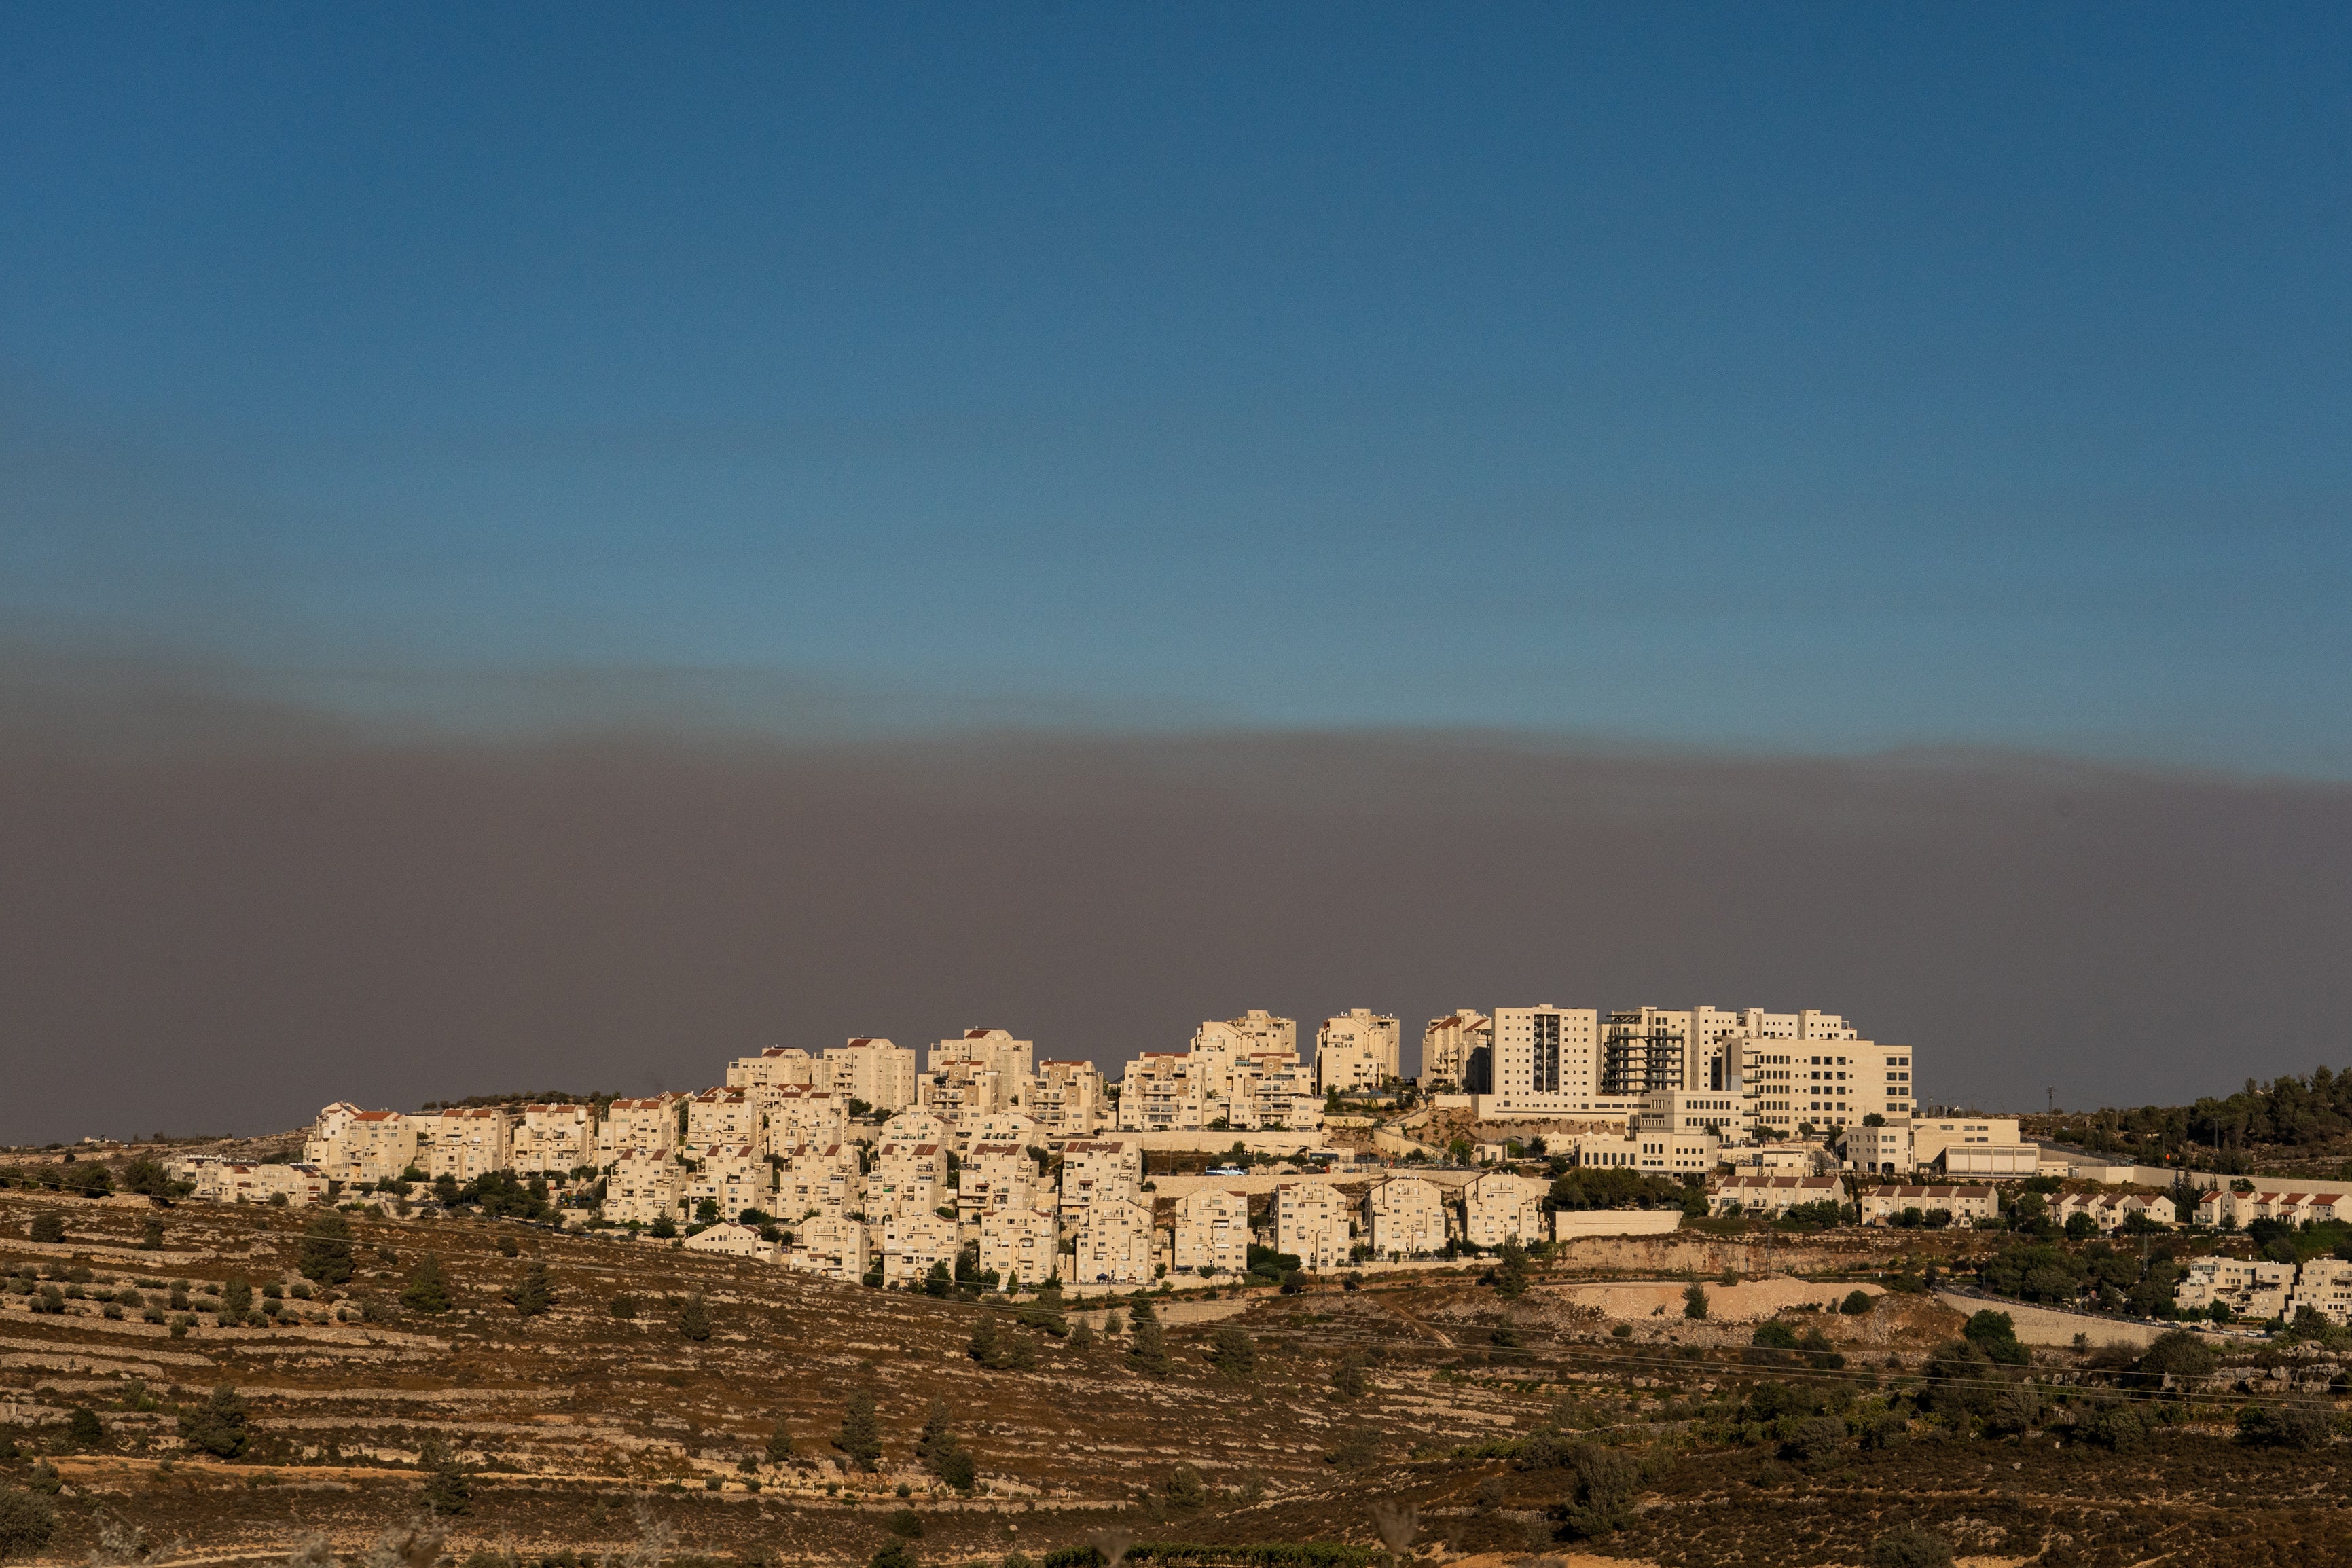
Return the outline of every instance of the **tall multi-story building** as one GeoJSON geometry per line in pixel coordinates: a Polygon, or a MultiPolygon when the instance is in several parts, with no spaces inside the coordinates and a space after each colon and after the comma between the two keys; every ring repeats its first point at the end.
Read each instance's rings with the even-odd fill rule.
{"type": "Polygon", "coordinates": [[[1234,1064],[1229,1077],[1230,1092],[1222,1104],[1228,1126],[1236,1130],[1310,1130],[1323,1125],[1325,1102],[1316,1093],[1312,1071],[1291,1056],[1272,1052],[1241,1057],[1234,1064]]]}
{"type": "Polygon", "coordinates": [[[1399,1022],[1394,1017],[1376,1014],[1363,1008],[1328,1018],[1318,1031],[1316,1063],[1316,1087],[1322,1093],[1379,1088],[1401,1076],[1399,1022]]]}
{"type": "Polygon", "coordinates": [[[661,1218],[678,1219],[687,1174],[667,1149],[656,1150],[617,1149],[610,1162],[603,1208],[604,1218],[614,1224],[649,1225],[661,1218]]]}
{"type": "Polygon", "coordinates": [[[422,1172],[421,1154],[427,1119],[389,1111],[362,1112],[345,1103],[325,1108],[304,1150],[304,1163],[320,1169],[329,1179],[351,1185],[398,1179],[411,1167],[422,1172]]]}
{"type": "Polygon", "coordinates": [[[1443,1252],[1449,1236],[1448,1207],[1444,1190],[1424,1177],[1396,1176],[1373,1184],[1366,1197],[1366,1234],[1374,1254],[1392,1260],[1443,1252]]]}
{"type": "Polygon", "coordinates": [[[761,1148],[751,1143],[722,1144],[698,1146],[681,1194],[688,1214],[699,1217],[704,1201],[715,1204],[719,1221],[735,1222],[747,1209],[772,1213],[771,1207],[775,1201],[773,1170],[761,1148]]]}
{"type": "Polygon", "coordinates": [[[974,1143],[959,1171],[956,1205],[960,1218],[969,1224],[992,1210],[1035,1207],[1041,1184],[1038,1171],[1024,1145],[1017,1142],[974,1143]]]}
{"type": "Polygon", "coordinates": [[[510,1134],[510,1153],[514,1169],[521,1174],[562,1175],[583,1166],[593,1166],[598,1163],[594,1124],[589,1105],[564,1103],[525,1103],[510,1134]]]}
{"type": "Polygon", "coordinates": [[[599,1163],[609,1164],[624,1150],[636,1150],[643,1153],[667,1155],[676,1148],[681,1134],[678,1095],[667,1093],[646,1098],[615,1100],[606,1104],[604,1116],[598,1128],[599,1163]]]}
{"type": "Polygon", "coordinates": [[[1198,1274],[1238,1274],[1246,1270],[1248,1248],[1253,1239],[1246,1193],[1205,1187],[1184,1196],[1175,1206],[1172,1265],[1177,1270],[1198,1274]]]}
{"type": "Polygon", "coordinates": [[[1154,1276],[1152,1206],[1147,1201],[1115,1199],[1084,1209],[1077,1228],[1069,1277],[1077,1283],[1128,1285],[1148,1283],[1154,1276]]]}
{"type": "Polygon", "coordinates": [[[1108,1102],[1101,1069],[1090,1061],[1049,1060],[1040,1062],[1030,1111],[1049,1135],[1060,1138],[1087,1138],[1106,1124],[1108,1102]]]}
{"type": "Polygon", "coordinates": [[[1064,1145],[1058,1205],[1068,1225],[1076,1226],[1077,1214],[1096,1203],[1116,1199],[1133,1201],[1140,1197],[1141,1158],[1139,1146],[1121,1140],[1074,1140],[1064,1145]]]}
{"type": "Polygon", "coordinates": [[[1303,1269],[1320,1271],[1340,1267],[1349,1260],[1353,1244],[1353,1204],[1328,1182],[1283,1182],[1276,1189],[1276,1250],[1298,1256],[1303,1269]]]}
{"type": "Polygon", "coordinates": [[[1060,1229],[1055,1211],[1016,1207],[990,1210],[981,1218],[979,1266],[983,1274],[993,1270],[1003,1287],[1009,1290],[1018,1283],[1035,1285],[1060,1274],[1060,1229]]]}
{"type": "Polygon", "coordinates": [[[1202,1129],[1215,1115],[1202,1082],[1200,1066],[1190,1052],[1145,1051],[1127,1062],[1118,1106],[1118,1128],[1122,1131],[1192,1131],[1202,1129]]]}
{"type": "Polygon", "coordinates": [[[885,1285],[908,1289],[919,1285],[937,1264],[952,1273],[961,1247],[961,1229],[958,1222],[924,1209],[889,1212],[881,1221],[879,1231],[885,1285]]]}
{"type": "Polygon", "coordinates": [[[915,1052],[879,1037],[853,1037],[844,1046],[826,1049],[824,1058],[831,1089],[887,1114],[916,1103],[918,1073],[915,1052]]]}
{"type": "Polygon", "coordinates": [[[1482,1050],[1490,1052],[1493,1041],[1493,1019],[1475,1009],[1464,1009],[1430,1021],[1424,1030],[1419,1076],[1424,1086],[1434,1084],[1464,1085],[1467,1082],[1473,1057],[1482,1050]]]}
{"type": "Polygon", "coordinates": [[[1547,1004],[1529,1008],[1496,1008],[1492,1016],[1491,1089],[1481,1096],[1482,1114],[1522,1113],[1624,1118],[1639,1111],[1639,1096],[1601,1093],[1600,1014],[1593,1009],[1561,1009],[1547,1004]]]}
{"type": "Polygon", "coordinates": [[[930,1214],[946,1205],[946,1156],[940,1144],[886,1141],[880,1145],[867,1176],[867,1210],[869,1217],[905,1214],[930,1214]]]}
{"type": "Polygon", "coordinates": [[[1464,1188],[1464,1238],[1475,1247],[1496,1248],[1508,1240],[1517,1240],[1524,1246],[1547,1238],[1541,1205],[1549,1186],[1544,1181],[1503,1171],[1491,1171],[1472,1178],[1464,1188]]]}
{"type": "Polygon", "coordinates": [[[684,1139],[690,1147],[705,1147],[723,1144],[756,1143],[761,1137],[759,1109],[747,1089],[715,1087],[691,1096],[687,1103],[688,1118],[684,1139]]]}
{"type": "Polygon", "coordinates": [[[512,1166],[510,1137],[514,1119],[502,1108],[485,1106],[443,1110],[439,1114],[416,1118],[424,1134],[420,1150],[421,1169],[431,1179],[446,1175],[462,1184],[512,1166]]]}

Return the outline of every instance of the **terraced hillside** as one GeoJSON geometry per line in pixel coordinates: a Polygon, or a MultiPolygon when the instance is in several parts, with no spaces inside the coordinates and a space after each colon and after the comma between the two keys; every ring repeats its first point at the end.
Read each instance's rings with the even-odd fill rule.
{"type": "MultiPolygon", "coordinates": [[[[1724,1243],[1583,1249],[1510,1299],[1468,1269],[1283,1295],[1160,1297],[1166,1374],[1138,1354],[1132,1302],[1083,1312],[844,1288],[761,1265],[479,1219],[349,1219],[352,1278],[325,1289],[303,1278],[308,1217],[296,1210],[58,1199],[0,1196],[0,1262],[20,1283],[0,1296],[0,1420],[15,1437],[0,1480],[56,1490],[61,1526],[39,1553],[47,1561],[236,1563],[308,1551],[388,1564],[386,1536],[431,1512],[441,1554],[571,1568],[585,1561],[863,1562],[908,1531],[920,1558],[946,1563],[1045,1554],[1113,1528],[1148,1542],[1375,1542],[1374,1504],[1412,1505],[1424,1554],[1588,1551],[1670,1563],[1856,1563],[1878,1533],[1915,1518],[2004,1562],[2338,1562],[2352,1538],[2329,1444],[2242,1441],[2231,1408],[2332,1406],[2344,1369],[2326,1346],[2210,1375],[2207,1398],[2156,1407],[2128,1441],[2111,1416],[2132,1376],[2094,1353],[2032,1352],[2032,1411],[2011,1389],[2016,1368],[1937,1373],[1929,1359],[1962,1320],[1927,1295],[1865,1294],[1866,1311],[1822,1311],[1858,1281],[1714,1284],[1722,1311],[1685,1318],[1680,1282],[1606,1285],[1595,1278],[1671,1255],[1719,1267],[1724,1243]],[[1757,1349],[1757,1322],[1818,1330],[1812,1350],[1757,1349]],[[430,1257],[445,1282],[446,1312],[401,1305],[430,1257]],[[538,1265],[553,1301],[528,1317],[511,1302],[538,1265]],[[853,1410],[871,1399],[874,1468],[858,1463],[853,1410]],[[64,1215],[66,1240],[26,1239],[41,1212],[64,1215]]],[[[1783,1248],[1784,1267],[1828,1259],[1783,1248]]]]}

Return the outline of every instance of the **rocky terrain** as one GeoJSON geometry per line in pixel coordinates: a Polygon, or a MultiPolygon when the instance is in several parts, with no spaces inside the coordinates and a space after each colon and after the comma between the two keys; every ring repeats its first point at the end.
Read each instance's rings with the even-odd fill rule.
{"type": "Polygon", "coordinates": [[[1080,1313],[1044,1302],[882,1293],[676,1249],[485,1219],[345,1218],[350,1236],[319,1244],[302,1210],[0,1194],[0,1428],[10,1437],[0,1483],[53,1495],[60,1521],[38,1558],[99,1563],[359,1560],[421,1519],[457,1563],[864,1562],[895,1542],[937,1563],[1045,1558],[1113,1530],[1136,1542],[1219,1548],[1196,1561],[1276,1561],[1240,1549],[1329,1542],[1369,1562],[1379,1508],[1411,1509],[1414,1549],[1449,1558],[1582,1553],[1664,1563],[1860,1563],[1881,1535],[1916,1523],[1995,1562],[2322,1563],[2352,1559],[2352,1527],[2326,1424],[2345,1386],[2339,1359],[2312,1344],[2171,1378],[2144,1376],[2120,1347],[2016,1349],[2009,1362],[1936,1362],[1963,1315],[1905,1281],[1966,1237],[1592,1242],[1536,1265],[1522,1290],[1481,1266],[1244,1293],[1156,1295],[1164,1372],[1126,1301],[1080,1313]],[[2324,1409],[2318,1439],[2243,1424],[2242,1411],[2324,1409]],[[448,1310],[414,1305],[431,1259],[448,1310]],[[64,1219],[62,1242],[28,1239],[42,1213],[64,1219]],[[1691,1282],[1710,1292],[1706,1319],[1684,1313],[1691,1282]],[[870,1400],[871,1468],[856,1428],[870,1400]]]}

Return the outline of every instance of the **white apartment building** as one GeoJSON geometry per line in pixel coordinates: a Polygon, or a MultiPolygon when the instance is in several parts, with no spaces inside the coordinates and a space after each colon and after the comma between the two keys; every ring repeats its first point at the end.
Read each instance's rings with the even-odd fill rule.
{"type": "Polygon", "coordinates": [[[1038,1075],[1029,1108],[1049,1136],[1059,1138],[1087,1138],[1103,1127],[1108,1116],[1108,1098],[1105,1081],[1099,1069],[1092,1061],[1047,1060],[1039,1063],[1038,1075]]]}
{"type": "Polygon", "coordinates": [[[1949,1215],[1953,1223],[1963,1227],[1998,1215],[1996,1190],[1990,1186],[1946,1184],[1869,1186],[1860,1188],[1859,1203],[1863,1225],[1890,1225],[1907,1210],[1916,1209],[1922,1218],[1939,1209],[1949,1215]]]}
{"type": "Polygon", "coordinates": [[[924,1077],[918,1086],[918,1103],[950,1119],[966,1120],[992,1113],[1026,1109],[1034,1076],[1034,1042],[1016,1040],[1002,1029],[972,1029],[957,1037],[939,1041],[930,1051],[924,1077]]]}
{"type": "Polygon", "coordinates": [[[803,1145],[783,1154],[774,1212],[788,1221],[813,1214],[845,1215],[864,1212],[865,1186],[858,1149],[853,1145],[836,1144],[823,1145],[803,1145]]]}
{"type": "Polygon", "coordinates": [[[842,1216],[827,1214],[812,1218],[793,1229],[793,1240],[780,1260],[786,1267],[845,1283],[860,1283],[872,1266],[871,1238],[866,1225],[842,1216]]]}
{"type": "Polygon", "coordinates": [[[889,1040],[877,1037],[853,1037],[843,1047],[828,1048],[824,1054],[833,1092],[861,1102],[878,1112],[888,1114],[917,1103],[917,1056],[912,1049],[898,1047],[889,1040]]]}
{"type": "Polygon", "coordinates": [[[1322,1271],[1340,1267],[1349,1260],[1354,1242],[1353,1205],[1328,1182],[1286,1182],[1278,1185],[1276,1191],[1276,1251],[1297,1255],[1305,1270],[1322,1271]]]}
{"type": "Polygon", "coordinates": [[[729,1063],[724,1082],[730,1087],[751,1089],[776,1087],[831,1087],[831,1072],[823,1060],[803,1050],[770,1047],[754,1056],[740,1057],[729,1063]]]}
{"type": "Polygon", "coordinates": [[[1450,1015],[1432,1019],[1425,1027],[1419,1075],[1424,1087],[1433,1084],[1464,1085],[1475,1053],[1483,1050],[1490,1053],[1493,1041],[1493,1019],[1475,1009],[1462,1009],[1450,1015]]]}
{"type": "Polygon", "coordinates": [[[444,1110],[437,1114],[415,1118],[424,1136],[419,1153],[420,1166],[429,1179],[447,1175],[461,1184],[511,1167],[510,1117],[502,1109],[488,1106],[444,1110]]]}
{"type": "Polygon", "coordinates": [[[562,1176],[584,1166],[592,1168],[598,1164],[594,1123],[589,1107],[582,1104],[525,1103],[509,1136],[513,1169],[523,1175],[562,1176]]]}
{"type": "Polygon", "coordinates": [[[1154,1272],[1152,1209],[1149,1202],[1113,1200],[1090,1206],[1081,1212],[1069,1278],[1080,1284],[1135,1285],[1150,1282],[1154,1272]]]}
{"type": "Polygon", "coordinates": [[[759,1230],[748,1225],[728,1223],[710,1226],[685,1238],[681,1244],[685,1250],[710,1255],[741,1258],[768,1262],[779,1261],[782,1248],[761,1240],[759,1230]]]}
{"type": "Polygon", "coordinates": [[[1247,1269],[1247,1249],[1254,1239],[1249,1221],[1247,1193],[1204,1187],[1189,1194],[1176,1202],[1173,1238],[1173,1267],[1179,1271],[1205,1275],[1243,1273],[1247,1269]]]}
{"type": "Polygon", "coordinates": [[[1073,1140],[1064,1145],[1058,1203],[1066,1226],[1075,1226],[1076,1214],[1095,1202],[1111,1199],[1134,1200],[1140,1197],[1141,1153],[1138,1146],[1118,1140],[1073,1140]]]}
{"type": "Polygon", "coordinates": [[[961,1218],[969,1223],[977,1221],[986,1212],[1034,1207],[1042,1193],[1040,1176],[1024,1145],[1018,1142],[998,1143],[975,1143],[962,1163],[958,1180],[956,1206],[961,1218]]]}
{"type": "Polygon", "coordinates": [[[1366,1196],[1366,1239],[1376,1256],[1393,1261],[1443,1252],[1448,1239],[1450,1208],[1444,1189],[1423,1177],[1394,1176],[1373,1184],[1366,1196]]]}
{"type": "Polygon", "coordinates": [[[687,1100],[688,1118],[685,1140],[689,1146],[699,1147],[761,1142],[759,1110],[747,1089],[721,1087],[708,1088],[687,1100]]]}
{"type": "Polygon", "coordinates": [[[1545,1004],[1530,1008],[1497,1008],[1492,1016],[1491,1085],[1476,1096],[1476,1112],[1482,1119],[1529,1115],[1581,1115],[1630,1118],[1642,1108],[1639,1095],[1601,1093],[1600,1016],[1595,1009],[1562,1009],[1545,1004]]]}
{"type": "Polygon", "coordinates": [[[1190,1053],[1145,1051],[1126,1063],[1118,1108],[1118,1128],[1121,1131],[1196,1131],[1204,1129],[1216,1113],[1211,1111],[1198,1065],[1190,1053]]]}
{"type": "Polygon", "coordinates": [[[678,1095],[664,1094],[650,1098],[619,1099],[608,1103],[598,1131],[600,1163],[608,1165],[625,1150],[667,1154],[677,1147],[679,1137],[678,1095]]]}
{"type": "Polygon", "coordinates": [[[644,1151],[631,1149],[618,1151],[609,1164],[603,1215],[611,1223],[647,1225],[666,1217],[675,1221],[681,1215],[686,1173],[667,1150],[644,1151]]]}
{"type": "Polygon", "coordinates": [[[1003,1288],[1009,1289],[1019,1282],[1035,1286],[1059,1275],[1060,1231],[1055,1212],[1032,1208],[1003,1208],[986,1211],[981,1218],[979,1266],[983,1274],[993,1269],[1003,1288]]]}
{"type": "Polygon", "coordinates": [[[936,1264],[943,1264],[952,1274],[961,1246],[961,1228],[955,1220],[929,1212],[908,1208],[891,1212],[881,1222],[879,1232],[885,1286],[910,1288],[919,1285],[936,1264]]]}
{"type": "Polygon", "coordinates": [[[893,1140],[881,1143],[867,1176],[865,1210],[870,1218],[911,1214],[929,1215],[949,1205],[945,1152],[938,1143],[910,1143],[893,1140]]]}
{"type": "Polygon", "coordinates": [[[688,1216],[698,1216],[703,1201],[716,1203],[720,1220],[734,1222],[748,1209],[772,1213],[776,1199],[771,1166],[763,1152],[754,1143],[718,1144],[698,1148],[688,1155],[691,1163],[681,1195],[688,1216]]]}
{"type": "Polygon", "coordinates": [[[1541,1205],[1549,1189],[1548,1182],[1500,1170],[1479,1175],[1465,1185],[1463,1200],[1465,1240],[1481,1248],[1495,1249],[1510,1239],[1527,1246],[1549,1238],[1541,1205]]]}
{"type": "Polygon", "coordinates": [[[1361,1008],[1328,1019],[1318,1031],[1316,1060],[1316,1089],[1321,1093],[1380,1088],[1401,1076],[1400,1030],[1398,1019],[1361,1008]]]}

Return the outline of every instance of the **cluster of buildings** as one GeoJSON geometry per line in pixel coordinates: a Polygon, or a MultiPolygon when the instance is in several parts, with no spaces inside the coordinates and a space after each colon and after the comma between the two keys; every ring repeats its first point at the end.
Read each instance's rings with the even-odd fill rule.
{"type": "Polygon", "coordinates": [[[2290,1322],[2306,1306],[2338,1323],[2352,1320],[2352,1262],[2330,1257],[2310,1259],[2300,1264],[2210,1256],[2191,1260],[2175,1291],[2176,1306],[2182,1311],[2210,1312],[2217,1304],[2226,1306],[2232,1316],[2263,1322],[2275,1318],[2290,1322]]]}

